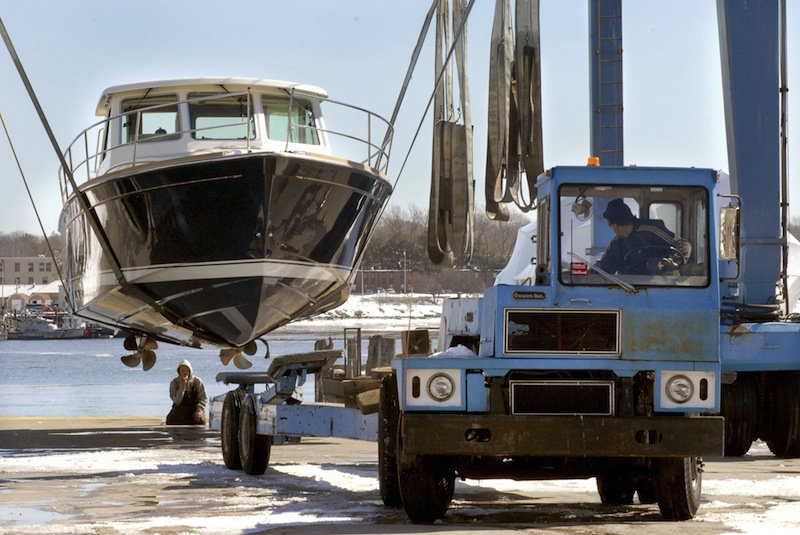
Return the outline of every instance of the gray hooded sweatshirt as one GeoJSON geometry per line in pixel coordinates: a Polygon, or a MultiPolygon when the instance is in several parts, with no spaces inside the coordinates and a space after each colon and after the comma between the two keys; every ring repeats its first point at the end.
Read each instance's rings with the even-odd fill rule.
{"type": "Polygon", "coordinates": [[[188,360],[182,360],[177,369],[178,371],[182,365],[188,367],[190,374],[186,389],[184,389],[183,382],[179,374],[170,382],[169,389],[170,397],[174,406],[180,405],[183,400],[186,390],[196,393],[197,401],[197,409],[204,412],[207,405],[207,397],[202,380],[194,375],[192,366],[188,360]]]}

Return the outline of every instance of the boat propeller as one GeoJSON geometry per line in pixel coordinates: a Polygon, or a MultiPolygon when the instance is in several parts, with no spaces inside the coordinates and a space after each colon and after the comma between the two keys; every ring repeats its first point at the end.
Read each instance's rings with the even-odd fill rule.
{"type": "Polygon", "coordinates": [[[257,345],[255,341],[251,341],[243,346],[220,350],[220,361],[226,366],[233,360],[235,367],[239,369],[248,369],[253,365],[242,353],[252,356],[257,352],[257,345]]]}
{"type": "Polygon", "coordinates": [[[130,335],[124,339],[124,348],[131,351],[136,351],[132,354],[121,357],[121,361],[128,367],[135,367],[142,363],[144,372],[150,370],[154,365],[156,361],[156,354],[153,350],[158,348],[157,341],[144,335],[137,343],[135,335],[130,335]]]}

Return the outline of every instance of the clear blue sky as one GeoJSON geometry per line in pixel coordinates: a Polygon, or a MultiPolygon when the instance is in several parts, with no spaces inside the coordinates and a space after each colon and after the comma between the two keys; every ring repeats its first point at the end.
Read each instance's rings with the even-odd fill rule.
{"type": "MultiPolygon", "coordinates": [[[[2,3],[0,14],[62,148],[95,119],[94,110],[103,88],[121,83],[188,76],[235,76],[282,79],[326,87],[333,99],[363,106],[389,119],[430,0],[241,0],[235,3],[204,0],[139,0],[130,2],[89,0],[30,0],[2,3]]],[[[631,0],[623,2],[625,142],[625,164],[727,168],[715,0],[631,0]]],[[[584,164],[589,153],[588,0],[541,0],[545,166],[584,164]]],[[[58,162],[4,47],[0,51],[0,104],[48,234],[57,230],[60,201],[57,178],[58,162]]],[[[488,57],[494,0],[477,0],[469,25],[469,69],[475,139],[476,201],[482,206],[488,57]]],[[[0,231],[41,233],[5,136],[0,136],[0,231]]],[[[397,124],[390,178],[395,178],[419,122],[433,84],[432,39],[430,35],[397,124]]],[[[428,119],[390,204],[426,207],[430,176],[430,123],[428,119]]],[[[795,156],[790,165],[793,213],[800,214],[800,177],[798,173],[798,139],[790,128],[791,151],[795,156]]],[[[789,1],[789,51],[799,51],[800,8],[789,1]]],[[[800,93],[799,72],[790,62],[790,98],[800,93]]],[[[800,103],[789,106],[792,117],[800,116],[800,103]]]]}

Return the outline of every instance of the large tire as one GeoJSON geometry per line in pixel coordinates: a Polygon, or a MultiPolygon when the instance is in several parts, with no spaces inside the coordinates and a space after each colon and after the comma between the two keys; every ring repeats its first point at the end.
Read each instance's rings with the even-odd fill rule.
{"type": "Polygon", "coordinates": [[[399,409],[395,376],[393,374],[383,378],[379,396],[378,461],[379,487],[382,500],[385,505],[391,507],[402,507],[402,502],[398,475],[397,454],[397,446],[399,431],[399,409]]]}
{"type": "Polygon", "coordinates": [[[222,454],[225,465],[230,469],[237,470],[242,468],[239,450],[239,424],[241,404],[246,392],[240,389],[236,389],[227,393],[224,399],[221,418],[221,434],[222,454]]]}
{"type": "Polygon", "coordinates": [[[657,497],[655,485],[652,479],[641,479],[636,482],[636,491],[638,498],[640,504],[652,504],[657,503],[657,497]]]}
{"type": "Polygon", "coordinates": [[[239,451],[242,467],[247,474],[254,475],[261,475],[266,471],[271,451],[272,437],[256,434],[256,400],[254,394],[248,394],[244,399],[240,410],[239,433],[239,451]]]}
{"type": "Polygon", "coordinates": [[[800,372],[793,371],[772,374],[772,380],[768,382],[774,402],[773,426],[771,436],[767,441],[767,446],[777,457],[800,457],[800,372]]]}
{"type": "Polygon", "coordinates": [[[410,520],[415,523],[432,523],[445,515],[454,494],[455,478],[455,473],[448,458],[422,455],[410,455],[404,453],[403,448],[402,437],[399,438],[397,450],[397,461],[400,493],[403,506],[410,520]]]}
{"type": "Polygon", "coordinates": [[[721,412],[725,419],[725,456],[742,456],[749,450],[758,433],[758,387],[752,377],[745,375],[741,375],[731,384],[722,385],[721,412]]]}
{"type": "Polygon", "coordinates": [[[617,474],[609,472],[596,475],[596,480],[598,492],[602,504],[607,505],[631,505],[633,502],[633,497],[636,490],[636,484],[634,479],[626,473],[617,474]]]}
{"type": "Polygon", "coordinates": [[[654,484],[659,508],[665,520],[688,520],[694,517],[700,504],[702,485],[702,473],[701,468],[702,460],[696,457],[686,457],[682,458],[664,458],[656,459],[654,463],[654,484]]]}

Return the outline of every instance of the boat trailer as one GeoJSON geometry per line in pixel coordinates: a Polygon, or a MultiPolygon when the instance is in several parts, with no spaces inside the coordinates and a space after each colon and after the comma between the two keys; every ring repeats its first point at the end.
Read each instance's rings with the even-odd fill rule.
{"type": "Polygon", "coordinates": [[[237,388],[212,399],[210,407],[209,427],[221,433],[223,458],[227,467],[233,469],[244,469],[247,474],[263,474],[267,466],[272,445],[296,443],[303,437],[333,437],[374,441],[378,439],[378,417],[376,404],[369,408],[324,402],[304,403],[302,388],[309,374],[317,374],[326,368],[332,368],[335,362],[343,357],[343,350],[316,350],[308,352],[275,357],[266,372],[223,372],[216,376],[216,381],[229,385],[236,384],[237,388]],[[256,385],[265,385],[264,392],[256,392],[256,385]]]}

